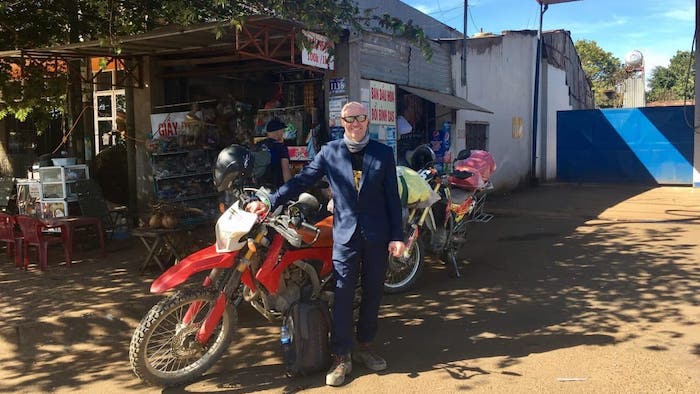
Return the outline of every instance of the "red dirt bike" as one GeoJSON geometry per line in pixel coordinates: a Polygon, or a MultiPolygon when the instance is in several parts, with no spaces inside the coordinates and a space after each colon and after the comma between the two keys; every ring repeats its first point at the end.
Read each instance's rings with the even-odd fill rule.
{"type": "Polygon", "coordinates": [[[166,271],[151,284],[151,293],[162,293],[178,286],[198,272],[210,271],[199,288],[180,290],[158,302],[144,317],[133,334],[130,346],[130,363],[136,375],[147,383],[162,386],[181,385],[192,381],[208,370],[227,350],[237,323],[237,307],[241,300],[247,301],[269,321],[281,320],[292,304],[302,297],[326,300],[331,305],[333,292],[332,241],[332,215],[312,225],[307,222],[319,208],[319,203],[312,195],[303,193],[298,200],[285,208],[281,207],[261,218],[243,209],[246,199],[255,196],[263,201],[268,201],[266,190],[245,188],[238,202],[225,211],[217,223],[217,243],[192,254],[166,271]]]}

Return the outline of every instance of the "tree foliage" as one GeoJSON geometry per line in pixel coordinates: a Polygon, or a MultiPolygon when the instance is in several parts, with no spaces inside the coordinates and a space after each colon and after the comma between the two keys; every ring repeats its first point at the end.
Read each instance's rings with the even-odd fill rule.
{"type": "Polygon", "coordinates": [[[671,59],[668,67],[658,66],[652,71],[652,76],[650,79],[650,90],[647,96],[647,101],[665,101],[674,100],[693,99],[694,95],[695,71],[695,62],[694,55],[687,51],[678,51],[671,59]]]}
{"type": "MultiPolygon", "coordinates": [[[[389,15],[376,15],[370,10],[360,10],[353,0],[107,0],[37,0],[33,1],[5,0],[0,3],[0,50],[46,47],[100,39],[102,45],[112,48],[115,54],[119,54],[118,37],[140,33],[170,24],[188,25],[203,22],[220,21],[222,30],[225,26],[240,27],[247,15],[265,15],[298,22],[327,36],[332,40],[338,42],[345,28],[360,29],[376,29],[407,38],[420,47],[425,56],[430,58],[431,52],[429,41],[421,29],[410,21],[404,22],[389,15]]],[[[68,81],[66,73],[47,74],[41,64],[28,65],[19,59],[0,59],[0,85],[1,89],[0,120],[9,113],[23,121],[31,112],[35,121],[47,122],[51,114],[63,109],[68,81]],[[21,79],[11,73],[13,62],[22,68],[21,79]]],[[[299,35],[298,41],[304,46],[304,35],[299,35]]]]}
{"type": "Polygon", "coordinates": [[[574,45],[581,61],[582,67],[587,76],[590,81],[594,91],[596,105],[602,108],[619,107],[621,103],[621,97],[617,92],[617,88],[622,82],[624,78],[624,71],[622,62],[611,53],[606,51],[599,47],[596,41],[582,40],[577,40],[574,45]]]}

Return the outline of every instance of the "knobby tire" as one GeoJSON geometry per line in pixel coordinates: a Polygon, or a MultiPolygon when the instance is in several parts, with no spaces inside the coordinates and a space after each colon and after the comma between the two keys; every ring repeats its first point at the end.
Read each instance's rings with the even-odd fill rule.
{"type": "Polygon", "coordinates": [[[237,313],[235,307],[228,303],[220,321],[207,343],[200,349],[182,347],[194,343],[194,338],[198,325],[203,320],[217,296],[216,292],[210,288],[179,291],[157,303],[142,320],[132,336],[129,353],[131,366],[135,374],[147,384],[165,387],[187,384],[199,377],[217,362],[230,345],[237,322],[237,313]],[[189,306],[196,301],[205,301],[204,305],[186,328],[178,325],[189,306]],[[183,352],[193,352],[192,356],[185,356],[183,352]]]}

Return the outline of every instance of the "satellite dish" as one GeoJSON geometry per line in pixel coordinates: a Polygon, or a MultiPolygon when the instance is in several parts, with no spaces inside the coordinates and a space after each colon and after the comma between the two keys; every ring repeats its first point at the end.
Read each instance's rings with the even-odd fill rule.
{"type": "Polygon", "coordinates": [[[634,69],[643,67],[643,56],[641,52],[637,50],[631,50],[625,57],[625,64],[627,68],[634,68],[634,69]]]}

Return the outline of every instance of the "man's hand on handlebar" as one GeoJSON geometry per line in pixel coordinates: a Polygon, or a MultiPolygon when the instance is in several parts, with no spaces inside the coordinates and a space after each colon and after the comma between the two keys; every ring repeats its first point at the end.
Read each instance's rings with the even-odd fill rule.
{"type": "Polygon", "coordinates": [[[245,211],[253,213],[259,216],[260,217],[264,216],[268,211],[269,209],[268,205],[263,202],[258,200],[255,200],[248,203],[245,208],[245,211]]]}

